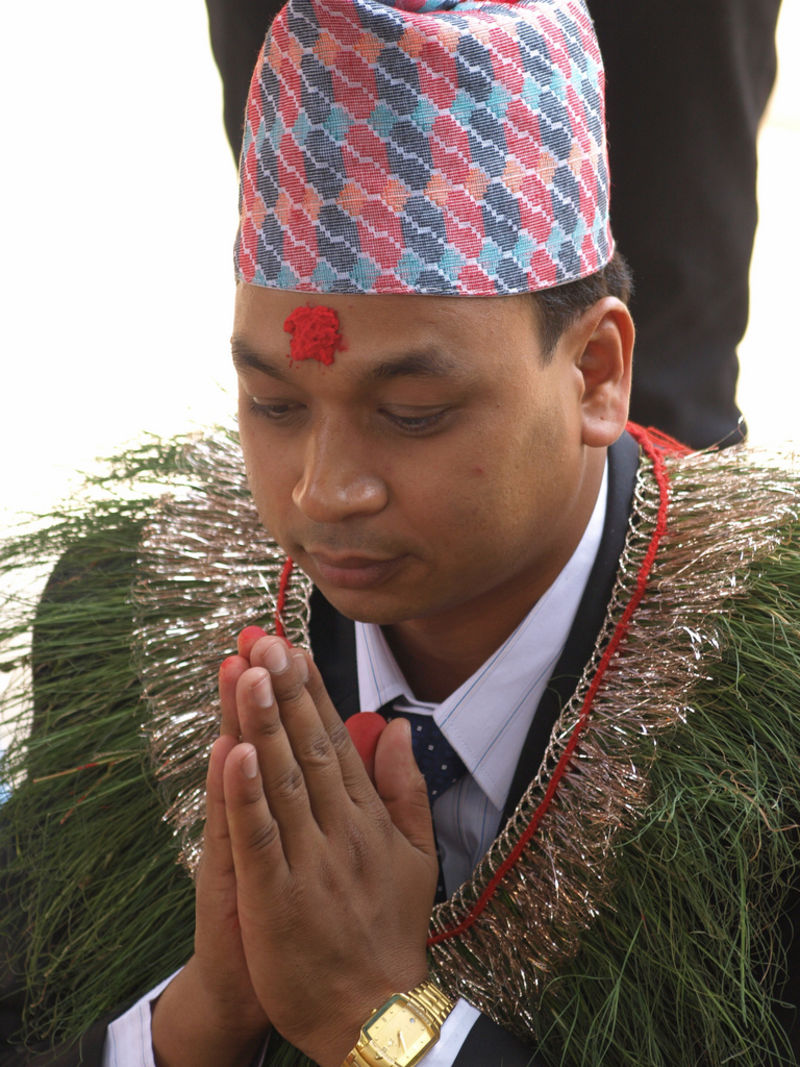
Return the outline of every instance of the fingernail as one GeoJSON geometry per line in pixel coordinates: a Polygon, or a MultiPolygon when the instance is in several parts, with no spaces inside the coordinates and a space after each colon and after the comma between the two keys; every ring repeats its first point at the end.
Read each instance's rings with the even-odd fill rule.
{"type": "Polygon", "coordinates": [[[276,641],[266,652],[264,658],[265,666],[273,673],[281,673],[287,669],[288,663],[286,648],[281,641],[276,641]]]}
{"type": "Polygon", "coordinates": [[[256,778],[258,771],[258,765],[256,753],[254,749],[250,748],[243,758],[241,764],[242,771],[245,777],[251,780],[256,778]]]}
{"type": "Polygon", "coordinates": [[[274,701],[273,689],[270,680],[269,675],[265,673],[263,677],[253,686],[252,691],[253,699],[257,707],[264,709],[271,707],[274,701]]]}
{"type": "Polygon", "coordinates": [[[305,655],[301,652],[293,653],[293,658],[300,674],[301,681],[304,683],[308,681],[309,677],[309,670],[307,661],[305,655]]]}

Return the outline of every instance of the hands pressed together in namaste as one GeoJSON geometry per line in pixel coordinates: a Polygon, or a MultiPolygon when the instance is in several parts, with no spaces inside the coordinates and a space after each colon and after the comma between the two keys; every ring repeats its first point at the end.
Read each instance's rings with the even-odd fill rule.
{"type": "Polygon", "coordinates": [[[438,867],[426,786],[413,757],[409,726],[403,718],[390,722],[380,735],[374,757],[374,783],[332,703],[310,655],[249,627],[240,637],[239,654],[226,659],[220,670],[221,734],[212,748],[207,779],[207,816],[203,855],[197,879],[195,950],[191,960],[163,992],[153,1011],[153,1045],[158,1067],[190,1062],[196,1067],[248,1064],[272,1027],[323,1067],[339,1067],[357,1040],[361,1024],[392,993],[411,989],[427,976],[426,941],[438,867]]]}

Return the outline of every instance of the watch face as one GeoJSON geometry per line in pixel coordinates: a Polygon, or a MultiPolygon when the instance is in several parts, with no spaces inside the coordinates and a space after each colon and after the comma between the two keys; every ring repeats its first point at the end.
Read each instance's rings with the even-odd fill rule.
{"type": "Polygon", "coordinates": [[[412,1007],[400,996],[394,996],[387,1002],[382,1012],[370,1021],[364,1030],[372,1050],[397,1067],[409,1067],[429,1046],[434,1035],[427,1021],[418,1016],[412,1007]]]}

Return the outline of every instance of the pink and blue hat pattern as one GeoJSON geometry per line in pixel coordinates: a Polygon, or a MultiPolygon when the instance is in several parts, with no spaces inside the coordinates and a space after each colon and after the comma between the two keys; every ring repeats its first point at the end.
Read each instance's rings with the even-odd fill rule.
{"type": "Polygon", "coordinates": [[[528,292],[556,286],[598,271],[612,256],[602,63],[591,20],[582,0],[522,0],[518,3],[445,0],[289,0],[269,30],[251,82],[240,166],[240,223],[234,255],[239,280],[264,287],[319,293],[389,293],[480,296],[528,292]]]}

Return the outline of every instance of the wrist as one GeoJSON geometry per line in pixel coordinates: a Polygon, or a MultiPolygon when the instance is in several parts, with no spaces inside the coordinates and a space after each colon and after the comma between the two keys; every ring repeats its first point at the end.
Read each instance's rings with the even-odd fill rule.
{"type": "Polygon", "coordinates": [[[194,1067],[248,1067],[269,1033],[269,1026],[265,1016],[257,1020],[247,1018],[245,1013],[236,1011],[235,1006],[226,1004],[212,994],[201,981],[193,957],[164,990],[152,1007],[151,1029],[153,1053],[157,1067],[180,1067],[190,1061],[194,1067]]]}

